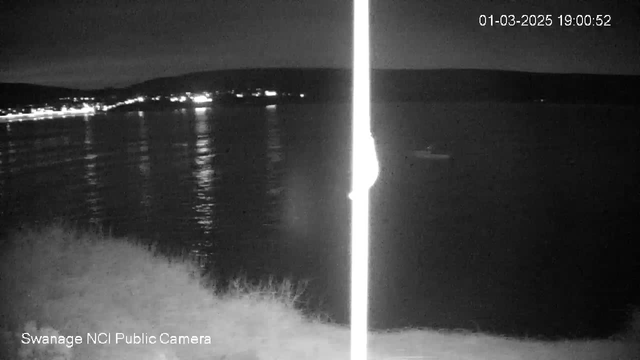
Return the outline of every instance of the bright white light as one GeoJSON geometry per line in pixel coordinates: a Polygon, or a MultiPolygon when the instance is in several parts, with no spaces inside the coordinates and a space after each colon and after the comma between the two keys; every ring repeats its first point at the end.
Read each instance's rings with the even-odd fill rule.
{"type": "Polygon", "coordinates": [[[82,108],[68,108],[64,105],[59,111],[51,109],[41,108],[37,108],[33,109],[28,113],[22,113],[8,114],[0,116],[0,118],[18,118],[17,121],[22,121],[22,117],[41,119],[46,115],[47,118],[53,118],[53,116],[63,116],[66,114],[89,114],[95,112],[95,108],[84,103],[82,108]]]}
{"type": "Polygon", "coordinates": [[[300,97],[303,98],[305,97],[305,94],[300,94],[300,97]]]}
{"type": "Polygon", "coordinates": [[[179,98],[180,102],[185,102],[187,100],[186,96],[182,96],[179,98]]]}
{"type": "Polygon", "coordinates": [[[145,98],[143,97],[138,97],[137,100],[139,102],[144,102],[145,100],[145,98]]]}
{"type": "MultiPolygon", "coordinates": [[[[352,165],[352,192],[350,196],[352,200],[351,269],[351,360],[367,360],[368,314],[368,271],[369,249],[369,190],[377,178],[378,172],[378,165],[375,153],[375,144],[370,133],[370,95],[369,74],[370,70],[369,47],[369,7],[368,0],[354,0],[354,44],[353,87],[353,121],[352,132],[353,142],[352,165]]],[[[304,93],[299,95],[304,98],[304,93]]]]}
{"type": "Polygon", "coordinates": [[[192,98],[193,102],[198,103],[204,103],[211,102],[212,100],[212,99],[204,95],[197,95],[199,96],[195,96],[192,98]]]}
{"type": "Polygon", "coordinates": [[[273,96],[277,96],[277,92],[275,91],[270,90],[266,90],[265,93],[265,95],[271,97],[273,96]]]}
{"type": "Polygon", "coordinates": [[[172,102],[178,102],[179,100],[179,98],[177,97],[171,97],[170,100],[172,102]]]}
{"type": "Polygon", "coordinates": [[[240,94],[236,94],[236,97],[239,98],[243,98],[244,96],[245,95],[238,93],[240,94]]]}
{"type": "Polygon", "coordinates": [[[274,104],[270,104],[272,105],[266,105],[266,109],[272,110],[276,109],[276,105],[274,104]]]}

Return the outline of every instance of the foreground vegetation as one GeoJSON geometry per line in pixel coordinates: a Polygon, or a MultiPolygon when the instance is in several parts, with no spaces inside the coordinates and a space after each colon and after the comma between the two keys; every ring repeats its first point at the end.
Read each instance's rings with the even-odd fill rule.
{"type": "MultiPolygon", "coordinates": [[[[0,314],[2,356],[8,359],[136,359],[194,359],[252,360],[257,359],[349,359],[349,331],[347,327],[322,322],[312,315],[304,313],[299,305],[302,288],[287,281],[252,284],[240,278],[232,280],[226,287],[202,274],[200,268],[183,255],[166,256],[150,245],[133,239],[117,239],[95,231],[81,232],[59,225],[15,232],[2,241],[0,257],[0,314]],[[33,344],[47,339],[61,344],[33,344]],[[92,339],[102,340],[103,344],[87,344],[92,339]]],[[[371,332],[370,337],[370,359],[548,359],[637,359],[640,349],[637,339],[640,319],[637,312],[631,318],[629,331],[615,339],[553,342],[507,338],[478,333],[460,333],[418,329],[389,332],[371,332]]]]}

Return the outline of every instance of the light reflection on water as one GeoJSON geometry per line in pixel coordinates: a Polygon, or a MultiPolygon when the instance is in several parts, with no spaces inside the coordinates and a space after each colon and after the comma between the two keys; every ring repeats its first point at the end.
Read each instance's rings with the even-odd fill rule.
{"type": "Polygon", "coordinates": [[[140,174],[142,183],[140,187],[141,191],[141,203],[144,214],[148,216],[151,210],[152,205],[150,191],[150,181],[151,171],[150,167],[149,146],[148,131],[146,121],[144,116],[140,116],[139,126],[138,128],[139,146],[138,150],[139,152],[138,167],[140,174]]]}
{"type": "MultiPolygon", "coordinates": [[[[9,155],[8,160],[8,164],[10,165],[16,162],[16,153],[15,144],[12,139],[12,129],[11,124],[7,123],[6,126],[7,135],[8,139],[8,153],[9,155]]],[[[9,170],[10,173],[17,172],[18,169],[16,168],[11,167],[9,170]]]]}
{"type": "MultiPolygon", "coordinates": [[[[5,196],[6,187],[5,174],[4,176],[5,171],[4,160],[3,158],[5,153],[5,145],[0,142],[0,200],[3,200],[5,196]]],[[[6,154],[8,155],[7,166],[13,162],[11,158],[13,144],[12,143],[10,133],[11,135],[11,127],[9,123],[6,123],[5,127],[9,141],[7,143],[6,148],[7,146],[6,154]]],[[[0,210],[0,216],[3,216],[2,210],[0,210]]],[[[9,168],[9,174],[11,171],[9,168]]]]}
{"type": "Polygon", "coordinates": [[[211,137],[215,138],[214,130],[209,122],[207,108],[195,108],[195,115],[196,156],[194,158],[195,169],[192,173],[196,180],[196,203],[193,207],[197,214],[196,218],[205,235],[211,234],[214,226],[214,215],[215,199],[213,196],[215,189],[214,181],[215,173],[212,161],[215,154],[215,149],[211,137]]]}
{"type": "Polygon", "coordinates": [[[96,171],[97,159],[97,155],[94,151],[94,139],[92,127],[93,122],[85,120],[84,125],[85,130],[84,135],[84,150],[85,154],[84,159],[84,167],[85,173],[84,178],[87,185],[87,189],[85,193],[85,200],[88,206],[89,212],[89,223],[94,224],[99,224],[103,221],[100,216],[100,195],[98,189],[98,180],[96,171]]]}
{"type": "Polygon", "coordinates": [[[266,107],[267,146],[266,155],[266,171],[267,191],[268,201],[272,206],[265,223],[266,226],[277,226],[281,221],[281,213],[279,210],[285,188],[282,183],[283,171],[284,150],[283,148],[280,119],[277,114],[277,107],[266,107]]]}

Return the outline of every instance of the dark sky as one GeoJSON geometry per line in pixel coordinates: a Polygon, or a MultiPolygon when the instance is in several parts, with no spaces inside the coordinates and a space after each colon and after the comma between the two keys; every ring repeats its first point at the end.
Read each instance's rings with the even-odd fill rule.
{"type": "MultiPolygon", "coordinates": [[[[20,1],[0,1],[0,82],[21,82],[81,88],[96,88],[127,85],[152,78],[208,70],[254,67],[349,67],[352,59],[352,2],[345,0],[121,0],[76,0],[20,1]]],[[[372,66],[379,68],[476,68],[533,71],[620,74],[640,74],[640,6],[634,1],[529,0],[525,1],[447,0],[371,0],[372,26],[372,66]],[[482,14],[553,14],[554,25],[548,28],[480,27],[477,18],[482,14]],[[560,28],[557,17],[561,14],[610,14],[612,26],[607,28],[560,28]]]]}

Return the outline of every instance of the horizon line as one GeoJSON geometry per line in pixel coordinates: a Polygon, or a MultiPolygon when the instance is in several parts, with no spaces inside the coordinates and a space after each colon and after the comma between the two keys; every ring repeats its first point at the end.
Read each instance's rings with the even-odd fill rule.
{"type": "MultiPolygon", "coordinates": [[[[246,71],[277,70],[323,70],[352,71],[352,67],[284,67],[268,66],[266,67],[245,67],[222,69],[202,70],[176,74],[177,75],[154,77],[127,85],[117,86],[107,86],[100,88],[77,88],[54,85],[33,83],[17,82],[0,82],[0,85],[18,85],[37,86],[55,88],[60,90],[81,91],[100,91],[112,89],[113,90],[123,90],[133,86],[140,85],[152,81],[164,79],[169,79],[197,74],[219,72],[246,71]]],[[[523,70],[499,69],[477,68],[371,68],[371,71],[471,71],[494,72],[502,72],[528,74],[555,75],[580,75],[599,76],[622,77],[640,77],[640,74],[601,73],[558,72],[527,71],[523,70]]]]}

